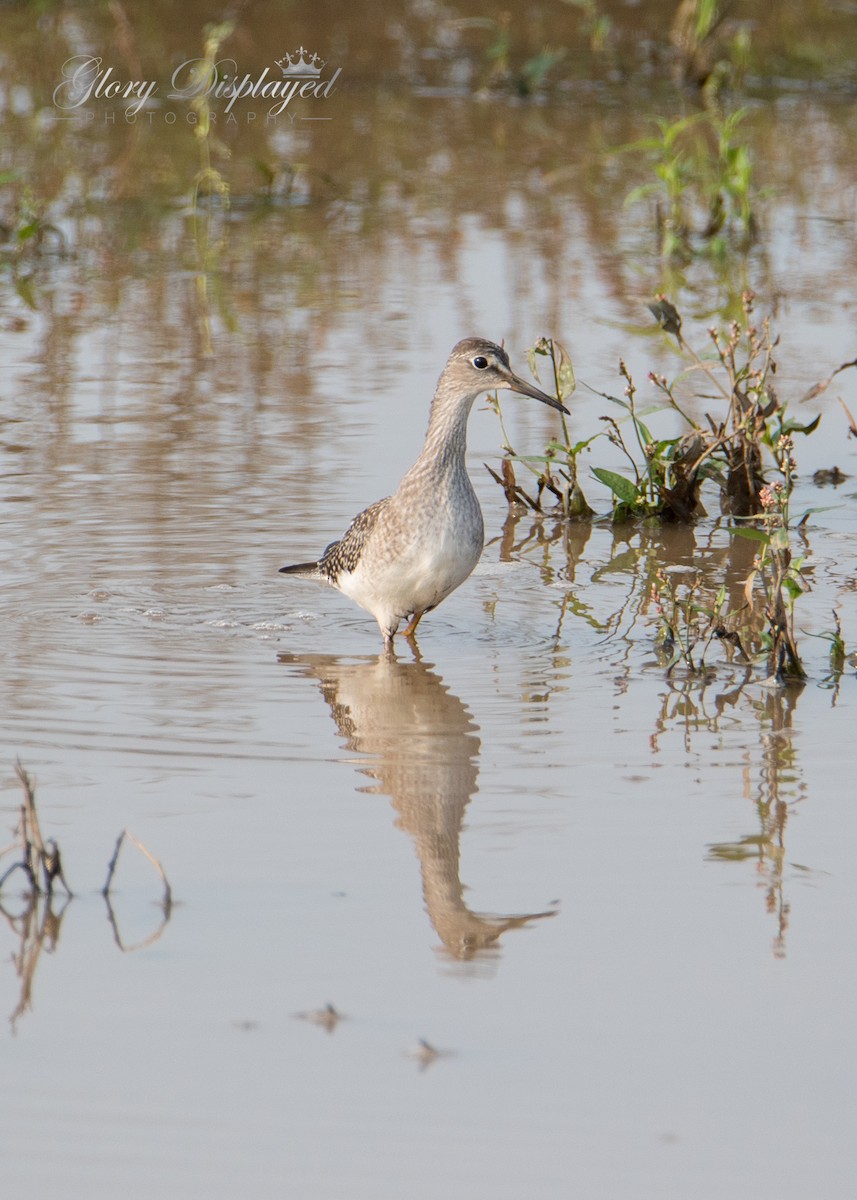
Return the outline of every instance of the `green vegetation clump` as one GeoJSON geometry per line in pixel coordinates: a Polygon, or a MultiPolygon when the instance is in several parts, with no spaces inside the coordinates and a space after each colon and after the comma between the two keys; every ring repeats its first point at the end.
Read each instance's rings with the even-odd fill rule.
{"type": "MultiPolygon", "coordinates": [[[[794,633],[794,605],[808,586],[803,557],[794,552],[792,541],[814,510],[810,509],[795,520],[791,508],[796,475],[795,435],[810,435],[819,426],[820,415],[806,422],[793,419],[774,386],[776,364],[769,318],[756,318],[754,293],[743,294],[741,319],[708,330],[709,350],[705,358],[685,341],[680,313],[665,296],[658,296],[649,306],[661,329],[673,340],[683,363],[676,380],[651,371],[648,378],[657,402],[642,411],[635,382],[624,362],[619,364],[623,395],[596,392],[622,412],[599,417],[604,428],[588,437],[571,437],[568,418],[562,417],[562,439],[552,439],[542,455],[517,455],[511,446],[497,395],[490,401],[500,420],[505,453],[500,472],[487,468],[504,490],[509,506],[583,521],[594,518],[579,481],[580,457],[603,437],[626,459],[627,471],[593,465],[591,475],[611,491],[611,519],[617,526],[631,522],[692,523],[706,515],[703,499],[705,487],[719,494],[719,506],[733,536],[754,541],[758,547],[738,605],[728,608],[725,585],[714,594],[701,595],[698,582],[676,581],[660,571],[651,585],[660,625],[660,642],[670,670],[680,662],[693,671],[702,665],[705,650],[714,639],[726,643],[748,659],[765,654],[770,677],[779,682],[804,679],[805,674],[794,633]],[[679,384],[700,376],[714,389],[720,404],[696,420],[687,401],[679,398],[679,384]],[[686,429],[673,437],[658,437],[651,431],[648,416],[665,411],[674,413],[686,429]],[[515,472],[516,464],[534,477],[534,485],[520,484],[515,472]],[[556,502],[545,509],[547,497],[556,502]]],[[[530,351],[531,368],[539,383],[538,359],[550,360],[554,395],[567,405],[576,386],[573,366],[567,350],[556,340],[542,337],[530,351]]],[[[818,397],[841,371],[857,366],[856,360],[844,363],[800,399],[818,397]]]]}

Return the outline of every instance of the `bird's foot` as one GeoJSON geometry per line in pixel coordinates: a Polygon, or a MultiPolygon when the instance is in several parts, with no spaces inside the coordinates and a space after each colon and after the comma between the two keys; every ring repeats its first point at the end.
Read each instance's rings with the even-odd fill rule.
{"type": "Polygon", "coordinates": [[[413,615],[412,619],[405,629],[402,632],[402,636],[409,640],[414,640],[416,630],[425,610],[413,615]]]}

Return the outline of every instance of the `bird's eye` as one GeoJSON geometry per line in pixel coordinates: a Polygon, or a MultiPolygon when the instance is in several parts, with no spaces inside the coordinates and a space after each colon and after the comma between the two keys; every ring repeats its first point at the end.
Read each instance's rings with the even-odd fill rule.
{"type": "Polygon", "coordinates": [[[488,368],[489,362],[487,358],[481,355],[478,355],[472,361],[472,365],[479,370],[484,370],[488,368]]]}

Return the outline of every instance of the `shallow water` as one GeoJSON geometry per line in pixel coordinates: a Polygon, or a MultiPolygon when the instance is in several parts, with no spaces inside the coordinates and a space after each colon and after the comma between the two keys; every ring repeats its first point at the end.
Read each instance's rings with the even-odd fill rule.
{"type": "MultiPolygon", "coordinates": [[[[798,443],[798,510],[819,507],[803,534],[812,590],[798,600],[798,637],[810,677],[803,688],[767,687],[764,669],[712,644],[706,673],[665,672],[650,587],[658,564],[739,596],[754,553],[712,516],[693,528],[611,528],[607,493],[583,468],[584,489],[602,519],[568,528],[551,518],[508,519],[504,497],[481,466],[500,458],[497,419],[478,405],[470,426],[470,465],[486,518],[486,553],[472,578],[420,626],[420,651],[383,658],[375,622],[334,592],[277,575],[278,566],[320,551],[361,506],[390,490],[418,452],[433,384],[453,341],[470,332],[505,339],[517,368],[540,333],[569,344],[580,381],[572,421],[588,437],[608,405],[582,385],[617,394],[620,353],[642,385],[649,369],[676,371],[674,352],[650,327],[644,301],[664,283],[645,210],[622,209],[625,188],[596,147],[636,136],[623,92],[494,105],[402,87],[372,90],[363,73],[327,128],[265,140],[256,129],[232,133],[234,206],[195,237],[184,203],[197,152],[176,128],[59,130],[40,142],[37,107],[6,116],[17,161],[38,177],[73,252],[41,255],[6,273],[0,297],[3,669],[0,673],[0,810],[11,829],[21,800],[15,758],[35,776],[43,834],[57,839],[74,899],[31,911],[12,880],[3,889],[2,957],[4,1177],[12,1191],[77,1197],[150,1196],[532,1196],[850,1197],[854,1172],[852,1011],[857,987],[853,873],[856,671],[831,672],[828,654],[834,607],[850,646],[857,630],[855,482],[821,489],[811,473],[834,465],[857,477],[857,449],[836,396],[857,413],[857,382],[848,371],[817,401],[799,402],[809,386],[855,354],[853,319],[853,108],[836,95],[754,103],[749,121],[767,196],[760,245],[728,281],[697,265],[686,277],[685,332],[697,347],[730,289],[751,282],[781,335],[779,389],[800,417],[824,413],[819,431],[798,443]],[[312,165],[306,194],[268,206],[239,202],[260,152],[301,155],[312,165]],[[110,906],[100,892],[121,829],[129,828],[164,866],[175,900],[165,914],[158,875],[130,845],[122,848],[110,906]]],[[[510,397],[503,409],[517,448],[538,453],[556,428],[546,408],[510,397]]],[[[249,22],[242,53],[264,59],[266,33],[249,22]]],[[[178,55],[196,27],[163,34],[178,55]]],[[[605,442],[589,461],[617,467],[605,442]]]]}

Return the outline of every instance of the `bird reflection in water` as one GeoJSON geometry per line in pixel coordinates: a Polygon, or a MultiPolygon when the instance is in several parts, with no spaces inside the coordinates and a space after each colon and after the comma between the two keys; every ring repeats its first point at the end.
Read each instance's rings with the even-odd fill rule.
{"type": "Polygon", "coordinates": [[[334,656],[279,654],[279,661],[299,668],[318,682],[347,748],[362,756],[361,772],[378,783],[365,790],[389,795],[398,814],[398,823],[413,839],[421,867],[425,904],[432,924],[450,955],[465,961],[494,946],[505,931],[554,914],[556,910],[510,915],[474,913],[465,903],[460,872],[460,837],[465,809],[477,786],[480,745],[477,728],[463,702],[446,687],[441,677],[419,658],[404,663],[388,653],[370,661],[346,662],[334,656]]]}

